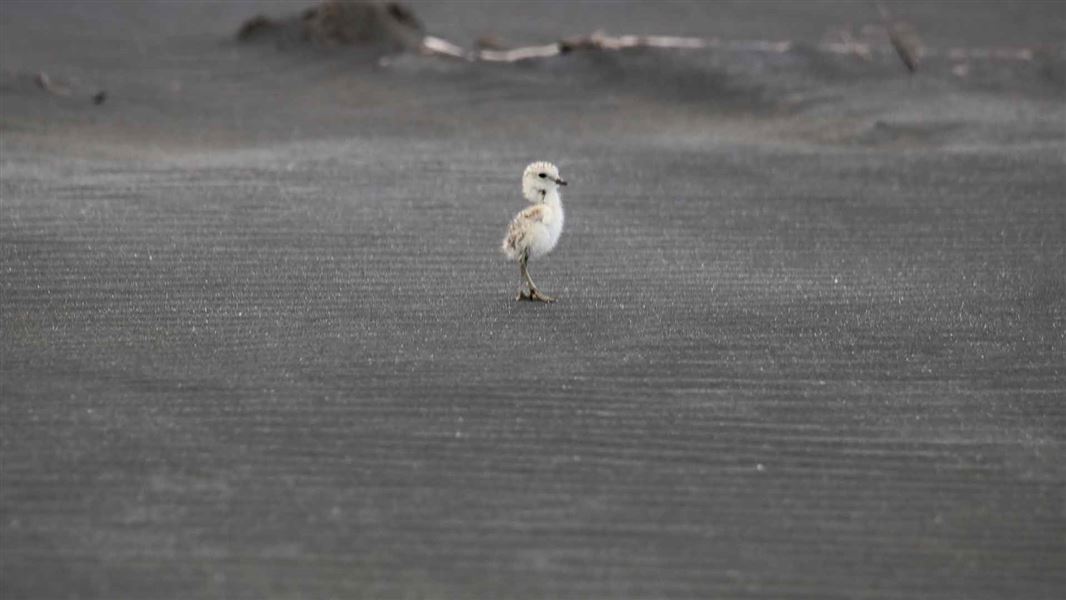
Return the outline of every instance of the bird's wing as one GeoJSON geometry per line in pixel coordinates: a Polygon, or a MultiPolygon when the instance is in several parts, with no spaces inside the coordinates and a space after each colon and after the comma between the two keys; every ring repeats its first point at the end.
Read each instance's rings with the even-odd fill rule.
{"type": "Polygon", "coordinates": [[[550,210],[548,206],[543,204],[539,204],[528,207],[517,214],[513,221],[513,225],[535,222],[543,222],[546,218],[550,210]]]}
{"type": "Polygon", "coordinates": [[[546,205],[538,204],[527,208],[518,213],[511,222],[508,228],[507,236],[504,242],[504,247],[505,251],[514,251],[524,246],[524,242],[533,224],[543,222],[549,215],[550,208],[546,205]]]}

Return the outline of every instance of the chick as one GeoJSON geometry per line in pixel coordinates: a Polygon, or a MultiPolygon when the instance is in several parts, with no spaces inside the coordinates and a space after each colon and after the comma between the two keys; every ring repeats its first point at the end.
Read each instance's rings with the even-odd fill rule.
{"type": "Polygon", "coordinates": [[[540,257],[550,252],[559,240],[564,222],[564,213],[558,188],[568,183],[560,177],[556,166],[547,162],[534,162],[526,167],[522,177],[522,189],[525,199],[534,204],[518,213],[509,225],[502,247],[504,254],[511,260],[518,262],[523,284],[528,286],[528,290],[520,290],[515,300],[535,300],[547,303],[554,302],[555,298],[542,294],[530,277],[527,267],[529,260],[540,257]]]}

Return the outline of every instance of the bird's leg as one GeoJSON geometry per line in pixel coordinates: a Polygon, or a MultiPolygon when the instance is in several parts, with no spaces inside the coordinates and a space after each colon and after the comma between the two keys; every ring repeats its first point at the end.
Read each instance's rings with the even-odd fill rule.
{"type": "Polygon", "coordinates": [[[529,281],[528,273],[526,267],[526,258],[524,257],[519,260],[520,275],[522,279],[518,293],[515,298],[516,301],[527,300],[532,300],[531,292],[521,288],[529,281]]]}
{"type": "Polygon", "coordinates": [[[529,292],[520,292],[516,300],[524,299],[542,301],[540,302],[550,303],[555,301],[554,297],[547,296],[539,291],[529,274],[527,266],[528,256],[523,256],[519,264],[521,273],[529,287],[529,292]]]}
{"type": "Polygon", "coordinates": [[[530,287],[529,291],[522,289],[520,289],[515,299],[516,301],[527,300],[532,300],[532,281],[528,274],[527,267],[528,255],[523,255],[519,261],[520,275],[522,279],[520,286],[527,285],[530,287]]]}

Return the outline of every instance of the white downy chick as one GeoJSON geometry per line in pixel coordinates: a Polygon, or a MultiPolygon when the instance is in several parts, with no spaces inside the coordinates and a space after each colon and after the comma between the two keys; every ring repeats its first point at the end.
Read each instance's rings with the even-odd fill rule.
{"type": "Polygon", "coordinates": [[[528,260],[548,254],[556,245],[560,237],[564,222],[564,213],[558,187],[568,185],[560,176],[556,166],[547,162],[534,162],[526,167],[522,177],[522,189],[524,197],[534,205],[518,213],[509,225],[502,247],[504,254],[511,260],[518,262],[523,283],[528,285],[528,291],[520,291],[515,300],[536,300],[544,302],[554,302],[555,298],[545,295],[536,287],[527,270],[528,260]]]}

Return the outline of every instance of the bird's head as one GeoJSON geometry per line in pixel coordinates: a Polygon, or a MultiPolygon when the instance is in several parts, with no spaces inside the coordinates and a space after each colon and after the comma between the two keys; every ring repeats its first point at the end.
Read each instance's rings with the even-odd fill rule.
{"type": "Polygon", "coordinates": [[[556,166],[547,162],[534,162],[526,167],[522,179],[522,185],[523,195],[531,202],[537,203],[543,201],[548,194],[558,191],[558,187],[567,185],[566,181],[562,179],[556,166]]]}

